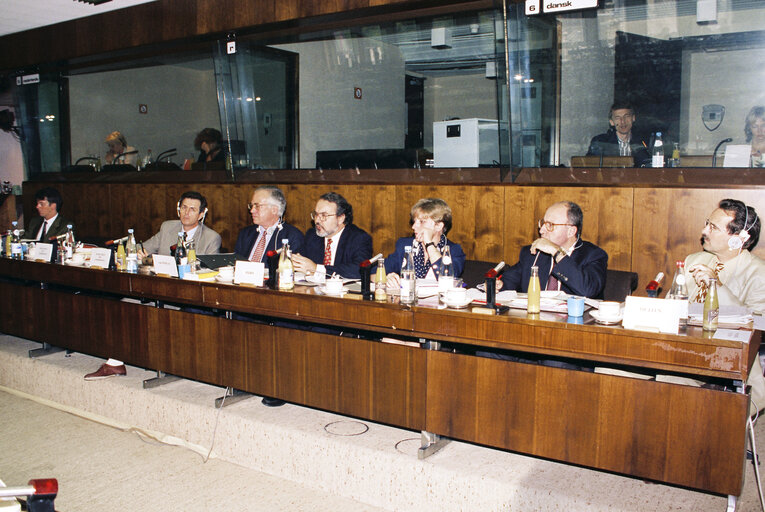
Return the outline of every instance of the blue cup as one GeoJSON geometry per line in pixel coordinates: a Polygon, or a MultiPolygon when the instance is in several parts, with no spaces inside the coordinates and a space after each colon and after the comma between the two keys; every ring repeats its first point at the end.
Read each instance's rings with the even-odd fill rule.
{"type": "Polygon", "coordinates": [[[186,273],[190,273],[190,266],[191,265],[188,264],[184,265],[178,265],[178,278],[183,279],[186,273]]]}
{"type": "Polygon", "coordinates": [[[567,300],[567,311],[569,317],[582,317],[584,312],[584,298],[577,296],[570,296],[567,300]]]}

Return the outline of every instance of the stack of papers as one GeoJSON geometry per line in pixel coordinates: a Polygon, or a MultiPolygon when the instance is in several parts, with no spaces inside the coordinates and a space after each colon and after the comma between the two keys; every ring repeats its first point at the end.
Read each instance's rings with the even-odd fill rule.
{"type": "MultiPolygon", "coordinates": [[[[722,305],[719,311],[718,324],[734,326],[745,326],[752,322],[753,317],[751,311],[747,308],[743,306],[722,305]]],[[[703,318],[703,304],[699,303],[689,303],[688,320],[690,324],[701,325],[703,318]]]]}

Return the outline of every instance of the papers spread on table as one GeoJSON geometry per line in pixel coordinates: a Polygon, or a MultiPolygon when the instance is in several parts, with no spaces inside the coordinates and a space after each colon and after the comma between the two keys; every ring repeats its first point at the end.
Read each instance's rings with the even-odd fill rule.
{"type": "MultiPolygon", "coordinates": [[[[748,326],[753,320],[752,312],[744,306],[722,305],[719,311],[718,324],[722,327],[729,327],[748,326]]],[[[688,323],[692,325],[701,325],[703,318],[703,303],[690,303],[688,314],[688,323]]]]}

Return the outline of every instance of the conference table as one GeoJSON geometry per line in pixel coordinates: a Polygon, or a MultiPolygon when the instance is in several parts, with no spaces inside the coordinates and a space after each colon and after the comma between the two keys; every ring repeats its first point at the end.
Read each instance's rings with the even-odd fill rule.
{"type": "Polygon", "coordinates": [[[313,287],[296,286],[292,292],[0,258],[0,332],[101,357],[114,357],[132,365],[320,409],[423,432],[423,437],[453,439],[734,497],[740,495],[743,484],[749,397],[744,386],[761,342],[762,332],[748,329],[746,342],[715,339],[694,326],[677,335],[627,330],[617,326],[596,325],[587,312],[581,324],[568,322],[566,314],[550,313],[532,316],[518,309],[495,316],[431,306],[405,306],[392,297],[384,304],[347,294],[341,297],[322,295],[313,287]],[[572,363],[564,367],[522,361],[527,359],[560,361],[650,374],[679,375],[709,381],[716,385],[699,387],[582,370],[572,363]],[[516,361],[478,355],[489,351],[524,356],[516,361]]]}

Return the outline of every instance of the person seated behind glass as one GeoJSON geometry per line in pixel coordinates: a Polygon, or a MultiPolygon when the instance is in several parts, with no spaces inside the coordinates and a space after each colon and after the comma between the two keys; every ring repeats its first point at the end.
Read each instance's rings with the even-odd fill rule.
{"type": "Polygon", "coordinates": [[[460,245],[447,239],[446,235],[452,227],[452,212],[446,202],[438,198],[423,198],[413,205],[410,211],[410,224],[414,233],[414,237],[404,237],[397,240],[395,247],[395,252],[386,257],[384,263],[387,276],[387,287],[397,289],[400,285],[400,274],[406,246],[411,246],[414,256],[416,278],[436,278],[444,246],[449,245],[455,276],[461,276],[464,268],[466,257],[460,245]]]}
{"type": "Polygon", "coordinates": [[[746,141],[751,144],[752,165],[756,167],[761,167],[765,166],[765,106],[756,106],[751,109],[746,118],[745,123],[745,129],[746,141]]]}
{"type": "Polygon", "coordinates": [[[127,164],[136,166],[138,159],[136,148],[129,146],[124,135],[118,131],[114,131],[107,136],[105,141],[109,149],[104,157],[107,164],[127,164]]]}
{"type": "Polygon", "coordinates": [[[194,147],[200,151],[197,163],[216,162],[225,162],[225,152],[222,145],[222,136],[219,130],[212,128],[206,128],[198,133],[194,141],[194,147]]]}
{"type": "Polygon", "coordinates": [[[634,125],[636,118],[633,106],[626,102],[615,102],[611,107],[609,113],[609,120],[610,128],[606,133],[600,134],[592,138],[586,155],[617,156],[632,156],[636,168],[644,165],[652,159],[649,150],[650,134],[643,133],[635,129],[634,125]]]}

